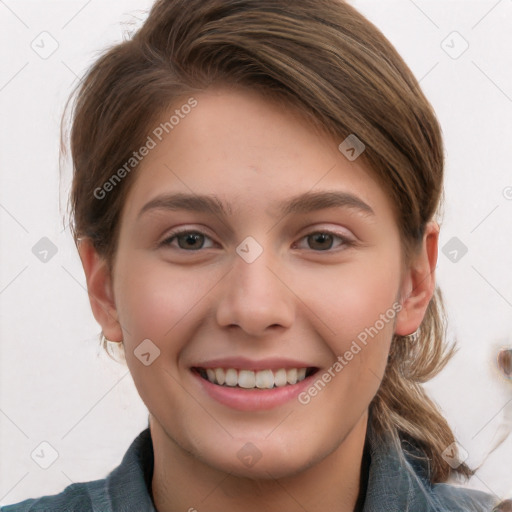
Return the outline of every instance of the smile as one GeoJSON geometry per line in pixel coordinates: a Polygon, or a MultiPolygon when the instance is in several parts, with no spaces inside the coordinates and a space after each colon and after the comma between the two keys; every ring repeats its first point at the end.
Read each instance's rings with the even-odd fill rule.
{"type": "Polygon", "coordinates": [[[227,368],[193,368],[203,379],[219,386],[248,389],[272,389],[278,387],[283,387],[296,384],[315,372],[316,368],[291,368],[287,369],[283,368],[276,370],[266,369],[255,371],[243,369],[227,368]]]}

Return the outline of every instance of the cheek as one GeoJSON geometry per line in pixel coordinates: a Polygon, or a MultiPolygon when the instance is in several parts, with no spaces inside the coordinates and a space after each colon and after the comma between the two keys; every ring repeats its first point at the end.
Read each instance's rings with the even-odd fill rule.
{"type": "MultiPolygon", "coordinates": [[[[136,344],[146,338],[153,340],[159,346],[163,345],[163,340],[168,339],[181,340],[179,336],[173,335],[173,331],[178,332],[183,329],[188,315],[201,306],[201,300],[213,286],[212,273],[202,273],[198,271],[186,271],[178,269],[164,262],[146,258],[133,258],[129,261],[118,261],[118,274],[122,277],[116,287],[116,303],[119,316],[126,338],[125,342],[129,344],[136,344]]],[[[173,345],[173,350],[178,350],[182,347],[173,345]]]]}
{"type": "Polygon", "coordinates": [[[203,314],[201,301],[213,286],[215,279],[214,273],[179,269],[162,261],[147,256],[139,257],[132,252],[129,258],[119,258],[116,268],[118,278],[115,282],[116,304],[122,328],[127,364],[140,396],[150,411],[182,410],[188,406],[180,397],[180,386],[176,386],[176,381],[181,379],[178,363],[181,355],[189,340],[193,338],[197,315],[203,314]],[[150,360],[147,366],[140,358],[144,352],[150,352],[150,360]],[[149,344],[140,344],[148,338],[158,349],[159,353],[149,344]]]}
{"type": "Polygon", "coordinates": [[[327,408],[332,409],[333,405],[343,411],[344,420],[333,418],[329,425],[333,432],[343,432],[339,422],[344,421],[350,423],[350,418],[360,417],[369,405],[378,390],[385,372],[397,312],[395,291],[398,287],[398,274],[387,273],[379,274],[352,269],[339,279],[325,280],[326,286],[313,288],[315,292],[310,294],[306,305],[318,314],[319,320],[315,322],[315,328],[320,334],[331,353],[331,366],[321,369],[313,383],[299,398],[300,404],[308,404],[316,414],[322,415],[327,408]]]}
{"type": "Polygon", "coordinates": [[[309,297],[304,302],[315,315],[309,314],[309,318],[318,317],[315,326],[331,353],[332,361],[338,361],[339,365],[332,371],[341,378],[333,378],[334,385],[329,393],[333,393],[332,399],[346,404],[346,396],[360,397],[352,405],[357,408],[367,404],[376,392],[379,386],[385,370],[398,307],[397,298],[400,282],[400,271],[398,257],[387,259],[387,264],[378,263],[384,260],[373,255],[366,260],[360,260],[356,263],[323,270],[323,275],[319,276],[316,272],[303,279],[302,297],[309,297]]]}
{"type": "Polygon", "coordinates": [[[400,277],[398,265],[381,266],[373,265],[362,265],[360,263],[323,270],[324,275],[320,275],[316,272],[302,279],[303,287],[300,296],[308,298],[305,302],[322,321],[325,333],[330,333],[329,338],[345,342],[350,339],[356,339],[359,334],[377,323],[378,330],[390,334],[396,314],[392,306],[396,303],[400,282],[400,277]],[[380,320],[382,315],[386,316],[384,324],[380,320]]]}

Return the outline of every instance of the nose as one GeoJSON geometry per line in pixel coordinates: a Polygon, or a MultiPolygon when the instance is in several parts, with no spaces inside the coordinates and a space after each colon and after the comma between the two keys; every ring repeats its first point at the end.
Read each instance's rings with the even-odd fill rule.
{"type": "Polygon", "coordinates": [[[284,328],[290,327],[293,323],[295,311],[294,303],[296,299],[282,266],[277,264],[275,258],[271,258],[269,251],[264,251],[256,260],[249,263],[242,258],[235,254],[232,268],[220,286],[220,293],[217,304],[216,315],[219,326],[232,328],[236,326],[251,336],[262,336],[279,327],[284,328]]]}

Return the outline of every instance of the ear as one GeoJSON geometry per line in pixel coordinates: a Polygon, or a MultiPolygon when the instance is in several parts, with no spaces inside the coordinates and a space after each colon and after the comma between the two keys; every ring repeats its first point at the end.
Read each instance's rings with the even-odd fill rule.
{"type": "Polygon", "coordinates": [[[403,275],[400,297],[402,308],[398,314],[395,326],[395,334],[404,336],[415,332],[423,320],[426,310],[435,290],[435,270],[437,263],[439,231],[439,225],[434,221],[430,221],[426,226],[421,248],[413,256],[403,275]]]}
{"type": "Polygon", "coordinates": [[[78,249],[84,270],[85,274],[90,303],[94,317],[101,326],[104,336],[111,341],[123,341],[122,329],[118,321],[118,317],[114,297],[111,274],[106,260],[98,254],[89,238],[85,238],[80,241],[78,249]]]}

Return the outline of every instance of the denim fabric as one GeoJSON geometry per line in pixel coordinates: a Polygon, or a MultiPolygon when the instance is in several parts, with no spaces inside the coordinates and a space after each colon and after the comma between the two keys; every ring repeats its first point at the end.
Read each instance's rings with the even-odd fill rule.
{"type": "Polygon", "coordinates": [[[430,484],[428,477],[428,462],[418,448],[409,443],[402,441],[403,450],[397,451],[391,441],[385,442],[379,441],[369,428],[368,433],[371,449],[371,461],[369,479],[364,508],[364,512],[484,512],[491,512],[500,500],[496,497],[486,493],[445,483],[430,484]]]}
{"type": "MultiPolygon", "coordinates": [[[[427,477],[428,468],[424,460],[414,457],[421,452],[417,452],[412,445],[406,445],[406,451],[401,450],[405,463],[401,461],[400,454],[391,442],[379,442],[369,428],[367,433],[371,457],[366,496],[363,511],[369,512],[491,512],[499,500],[490,494],[446,484],[429,484],[427,477]]],[[[59,494],[35,499],[28,499],[17,504],[0,507],[0,512],[156,512],[149,494],[153,468],[153,450],[149,427],[140,433],[130,446],[120,465],[104,479],[83,483],[74,483],[59,494]]]]}

